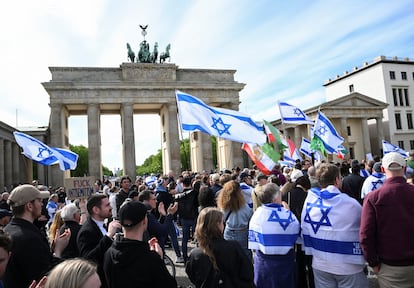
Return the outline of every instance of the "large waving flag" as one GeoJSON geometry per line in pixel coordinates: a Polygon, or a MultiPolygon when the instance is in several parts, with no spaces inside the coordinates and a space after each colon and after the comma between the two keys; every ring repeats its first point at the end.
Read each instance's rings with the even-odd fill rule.
{"type": "Polygon", "coordinates": [[[390,143],[384,140],[382,140],[382,146],[384,155],[390,152],[396,152],[400,154],[404,157],[409,157],[409,153],[402,149],[400,147],[390,143]]]}
{"type": "Polygon", "coordinates": [[[312,158],[312,150],[310,146],[311,144],[309,140],[303,137],[302,136],[302,140],[300,148],[300,152],[304,154],[306,156],[310,158],[312,158]]]}
{"type": "Polygon", "coordinates": [[[178,112],[180,118],[182,129],[188,131],[200,131],[205,133],[211,135],[242,143],[246,142],[251,143],[264,144],[266,141],[266,136],[261,125],[256,124],[249,116],[238,111],[208,106],[201,100],[191,95],[181,92],[177,90],[176,93],[178,112]]]}
{"type": "Polygon", "coordinates": [[[262,173],[269,176],[272,170],[278,161],[277,156],[273,153],[276,153],[272,146],[267,143],[261,146],[257,144],[245,143],[242,145],[242,149],[248,154],[251,159],[262,173]]]}
{"type": "Polygon", "coordinates": [[[23,150],[23,154],[30,159],[41,164],[49,166],[59,163],[59,168],[63,171],[71,169],[72,170],[76,169],[77,164],[78,156],[77,154],[69,150],[58,148],[49,147],[37,139],[24,133],[19,132],[15,131],[13,133],[17,143],[23,150]]]}
{"type": "Polygon", "coordinates": [[[319,111],[318,114],[313,131],[313,136],[311,142],[311,148],[314,150],[321,151],[323,155],[335,153],[339,145],[343,143],[344,139],[338,134],[333,125],[329,120],[323,113],[319,111]]]}
{"type": "Polygon", "coordinates": [[[302,158],[297,149],[295,144],[293,140],[289,139],[286,139],[286,144],[287,142],[288,149],[284,151],[284,160],[287,161],[295,163],[297,159],[298,160],[302,160],[302,158]]]}
{"type": "Polygon", "coordinates": [[[278,104],[280,112],[282,122],[284,123],[297,124],[308,124],[313,125],[314,123],[303,111],[296,107],[285,102],[279,102],[278,104]]]}

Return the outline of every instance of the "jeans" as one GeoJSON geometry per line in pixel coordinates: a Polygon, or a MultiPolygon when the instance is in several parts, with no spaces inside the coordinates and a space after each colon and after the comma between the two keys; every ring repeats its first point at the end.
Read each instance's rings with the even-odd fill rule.
{"type": "Polygon", "coordinates": [[[173,247],[177,257],[181,257],[181,253],[177,237],[177,232],[176,234],[175,226],[174,222],[171,222],[171,224],[169,228],[169,235],[171,242],[171,243],[173,247]]]}
{"type": "Polygon", "coordinates": [[[224,239],[227,240],[234,240],[238,242],[249,259],[251,261],[253,261],[252,257],[252,253],[250,249],[248,249],[248,228],[241,230],[233,230],[226,227],[224,233],[224,239]]]}
{"type": "Polygon", "coordinates": [[[316,288],[367,288],[369,285],[368,280],[364,272],[362,271],[356,274],[348,275],[338,275],[330,273],[315,269],[313,269],[315,285],[316,288]]]}
{"type": "Polygon", "coordinates": [[[183,233],[182,240],[182,253],[185,260],[189,259],[188,258],[187,250],[188,250],[187,243],[190,238],[190,228],[194,234],[195,230],[195,225],[196,221],[193,219],[185,219],[181,218],[182,232],[183,233]]]}

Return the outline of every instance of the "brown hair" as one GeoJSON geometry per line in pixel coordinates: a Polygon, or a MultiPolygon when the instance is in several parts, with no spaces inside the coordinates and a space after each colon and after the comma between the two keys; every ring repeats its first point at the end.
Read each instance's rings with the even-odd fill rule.
{"type": "Polygon", "coordinates": [[[203,253],[207,255],[212,263],[213,267],[218,270],[216,259],[213,253],[211,244],[213,240],[223,239],[223,235],[220,229],[219,224],[223,222],[223,214],[218,208],[212,207],[208,207],[201,210],[198,217],[195,232],[195,236],[203,253]]]}
{"type": "Polygon", "coordinates": [[[240,185],[237,181],[233,180],[231,180],[225,184],[224,185],[219,194],[217,201],[217,206],[223,210],[237,211],[242,208],[245,204],[245,200],[242,194],[241,190],[240,185]]]}
{"type": "Polygon", "coordinates": [[[325,188],[330,185],[334,185],[337,177],[340,177],[340,171],[338,167],[332,164],[327,163],[323,163],[318,167],[316,172],[316,176],[320,184],[321,188],[325,188]]]}

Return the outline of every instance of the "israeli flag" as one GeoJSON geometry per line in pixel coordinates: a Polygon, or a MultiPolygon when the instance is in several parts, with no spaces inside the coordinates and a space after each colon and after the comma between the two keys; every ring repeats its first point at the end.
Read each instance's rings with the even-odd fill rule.
{"type": "Polygon", "coordinates": [[[384,140],[382,140],[382,146],[384,155],[390,152],[396,152],[400,154],[404,157],[409,157],[409,153],[402,149],[398,146],[392,144],[384,140]]]}
{"type": "Polygon", "coordinates": [[[23,150],[23,154],[28,158],[40,164],[48,166],[60,163],[59,164],[60,169],[63,171],[71,169],[72,170],[76,169],[77,164],[78,156],[77,154],[69,150],[57,148],[50,147],[43,143],[37,139],[24,133],[19,132],[15,131],[13,133],[17,143],[23,150]]]}
{"type": "Polygon", "coordinates": [[[336,131],[333,125],[330,121],[323,113],[319,111],[318,114],[313,131],[313,137],[319,138],[322,142],[326,150],[331,154],[336,152],[338,146],[342,144],[344,140],[336,131]]]}
{"type": "Polygon", "coordinates": [[[307,139],[303,137],[302,140],[300,148],[300,152],[307,156],[307,157],[312,158],[312,151],[310,147],[310,141],[307,139]]]}
{"type": "Polygon", "coordinates": [[[248,116],[238,111],[208,106],[201,100],[191,95],[176,90],[176,97],[179,117],[181,122],[182,129],[188,131],[200,131],[210,135],[242,143],[253,143],[263,145],[266,141],[266,137],[262,125],[257,124],[248,116]]]}
{"type": "Polygon", "coordinates": [[[296,107],[285,102],[279,102],[278,104],[281,117],[283,123],[298,124],[308,124],[313,125],[314,123],[302,110],[296,107]]]}

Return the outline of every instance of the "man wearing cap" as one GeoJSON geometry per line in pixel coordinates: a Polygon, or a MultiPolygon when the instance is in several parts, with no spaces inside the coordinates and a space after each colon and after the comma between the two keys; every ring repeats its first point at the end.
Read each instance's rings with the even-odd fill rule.
{"type": "Polygon", "coordinates": [[[77,243],[81,257],[94,262],[97,264],[97,271],[103,287],[107,287],[102,265],[105,252],[112,244],[112,240],[117,230],[122,228],[118,220],[110,221],[107,231],[104,226],[104,220],[112,216],[112,210],[107,196],[100,194],[94,194],[87,200],[87,209],[89,216],[79,231],[77,239],[77,243]]]}
{"type": "Polygon", "coordinates": [[[47,239],[43,237],[39,229],[32,222],[41,215],[42,205],[42,199],[49,198],[49,192],[41,192],[32,185],[26,184],[17,187],[12,191],[8,200],[14,216],[11,221],[4,229],[11,237],[13,242],[11,257],[5,274],[4,281],[5,287],[21,288],[27,288],[34,280],[38,281],[55,265],[60,262],[59,258],[62,252],[67,245],[71,234],[69,229],[55,239],[54,245],[54,256],[52,253],[47,239]]]}
{"type": "Polygon", "coordinates": [[[143,203],[133,201],[123,204],[119,212],[119,218],[124,235],[122,239],[116,240],[110,248],[106,251],[104,259],[104,271],[108,287],[121,287],[125,288],[132,287],[177,287],[177,283],[173,276],[170,275],[163,261],[163,253],[161,248],[158,244],[156,238],[152,238],[148,243],[143,241],[144,233],[146,231],[148,222],[147,213],[147,208],[143,203]]]}
{"type": "Polygon", "coordinates": [[[381,173],[382,172],[381,167],[381,162],[377,162],[373,165],[372,174],[367,177],[364,182],[361,191],[361,199],[364,199],[368,193],[380,188],[383,184],[386,178],[385,174],[381,173]]]}
{"type": "Polygon", "coordinates": [[[413,287],[414,279],[414,243],[413,239],[414,231],[414,211],[413,207],[414,199],[414,186],[407,183],[404,176],[406,169],[406,163],[404,158],[398,152],[389,152],[382,158],[382,169],[386,176],[386,179],[382,187],[368,194],[365,199],[362,211],[360,234],[360,240],[362,249],[366,260],[378,276],[378,281],[381,287],[413,287]]]}

